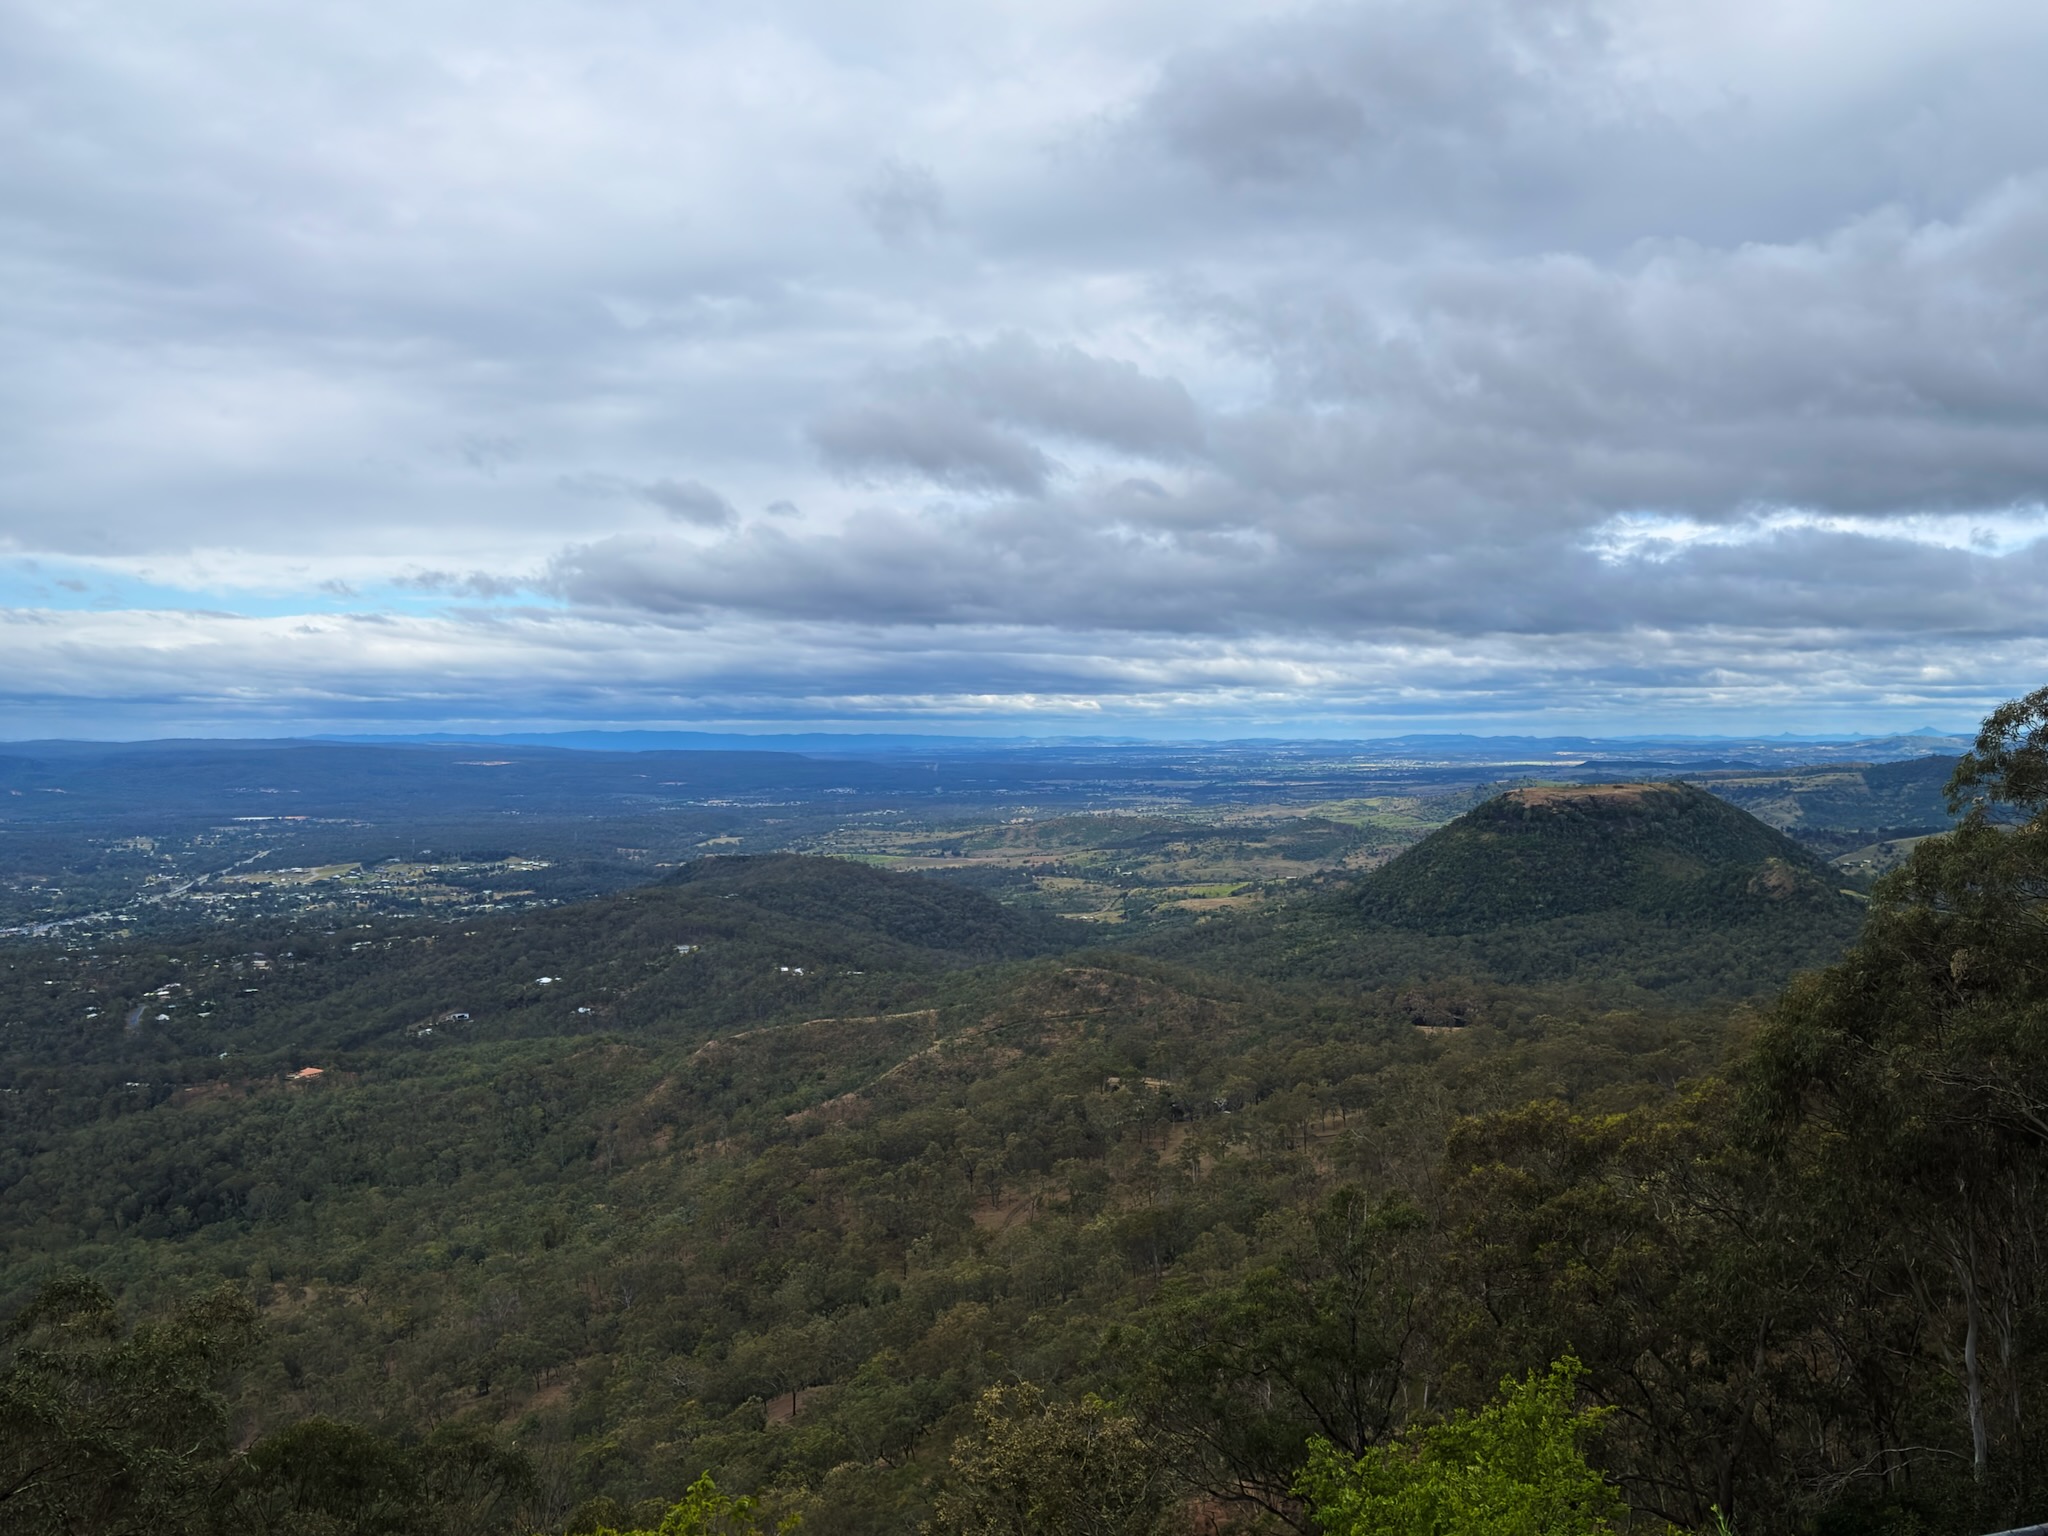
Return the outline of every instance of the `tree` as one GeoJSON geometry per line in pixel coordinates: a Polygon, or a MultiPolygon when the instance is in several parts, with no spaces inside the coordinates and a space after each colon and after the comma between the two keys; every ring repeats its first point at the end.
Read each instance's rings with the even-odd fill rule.
{"type": "Polygon", "coordinates": [[[1950,804],[1959,809],[1965,797],[2037,811],[2048,802],[2048,686],[1997,707],[1982,723],[1971,752],[1961,760],[1949,784],[1950,804]],[[1967,797],[1973,789],[1979,796],[1967,797]]]}
{"type": "Polygon", "coordinates": [[[1048,1404],[1038,1388],[1029,1384],[986,1390],[975,1409],[976,1431],[955,1444],[947,1488],[937,1498],[926,1536],[1140,1536],[1157,1528],[1168,1501],[1159,1461],[1132,1418],[1114,1415],[1107,1404],[1091,1395],[1075,1405],[1048,1404]]]}
{"type": "Polygon", "coordinates": [[[1319,1437],[1354,1455],[1385,1438],[1397,1421],[1400,1399],[1421,1349],[1425,1224],[1416,1208],[1398,1199],[1375,1204],[1356,1186],[1337,1189],[1314,1211],[1274,1218],[1266,1227],[1275,1244],[1270,1258],[1230,1285],[1169,1296],[1140,1328],[1115,1331],[1108,1342],[1129,1360],[1135,1401],[1196,1488],[1209,1496],[1258,1507],[1298,1525],[1303,1516],[1290,1488],[1311,1437],[1319,1437]]]}
{"type": "Polygon", "coordinates": [[[432,1529],[425,1490],[413,1458],[393,1442],[361,1426],[314,1417],[285,1427],[261,1440],[233,1465],[222,1491],[220,1527],[251,1536],[426,1536],[432,1529]]]}
{"type": "Polygon", "coordinates": [[[1603,1536],[1626,1511],[1617,1493],[1585,1459],[1582,1442],[1598,1426],[1603,1410],[1574,1410],[1571,1400],[1583,1366],[1569,1356],[1521,1381],[1503,1380],[1497,1401],[1475,1414],[1459,1414],[1439,1424],[1409,1429],[1396,1442],[1353,1457],[1319,1438],[1296,1484],[1328,1536],[1603,1536]]]}
{"type": "Polygon", "coordinates": [[[1833,1271],[1805,1252],[1813,1231],[1781,1189],[1780,1170],[1727,1139],[1734,1094],[1708,1081],[1665,1103],[1618,1114],[1580,1114],[1561,1103],[1537,1103],[1463,1121],[1447,1143],[1444,1355],[1449,1389],[1467,1392],[1501,1369],[1520,1370],[1568,1354],[1585,1364],[1587,1393],[1613,1410],[1603,1438],[1610,1468],[1633,1507],[1688,1527],[1703,1523],[1714,1506],[1772,1519],[1806,1468],[1785,1463],[1790,1447],[1834,1443],[1840,1434],[1806,1434],[1809,1391],[1803,1362],[1817,1351],[1809,1332],[1837,1298],[1833,1271]]]}
{"type": "MultiPolygon", "coordinates": [[[[658,1527],[652,1530],[619,1531],[600,1525],[591,1536],[764,1536],[768,1528],[761,1524],[761,1511],[752,1496],[730,1496],[720,1493],[711,1474],[706,1471],[689,1486],[682,1499],[668,1509],[658,1527]]],[[[779,1533],[795,1532],[800,1523],[799,1517],[791,1515],[772,1528],[779,1533]]]]}
{"type": "Polygon", "coordinates": [[[524,1454],[508,1447],[482,1426],[474,1424],[445,1424],[435,1429],[412,1453],[427,1504],[436,1512],[439,1536],[485,1536],[508,1527],[515,1512],[532,1497],[537,1484],[533,1466],[524,1454]]]}
{"type": "MultiPolygon", "coordinates": [[[[1863,935],[1841,963],[1794,985],[1759,1038],[1752,1073],[1754,1098],[1781,1148],[1804,1147],[1825,1166],[1845,1208],[1883,1210],[1900,1243],[1899,1284],[1914,1293],[1926,1319],[1927,1345],[1955,1383],[1956,1419],[1967,1448],[1937,1445],[1936,1457],[1965,1457],[1980,1489],[2001,1481],[2018,1494],[2039,1454],[2032,1420],[2044,1384],[2028,1347],[2048,1322],[2040,1280],[2048,1253],[2048,797],[2048,688],[1994,710],[1947,786],[1952,808],[1965,813],[1953,832],[1918,843],[1904,866],[1877,883],[1863,935]]],[[[1881,1463],[1895,1484],[1925,1452],[1884,1446],[1881,1463]]]]}
{"type": "Polygon", "coordinates": [[[97,1536],[167,1536],[198,1528],[214,1471],[228,1450],[228,1415],[219,1380],[246,1349],[253,1332],[253,1308],[228,1287],[127,1332],[109,1293],[84,1276],[64,1275],[48,1281],[0,1334],[0,1527],[23,1536],[90,1531],[97,1536]]]}

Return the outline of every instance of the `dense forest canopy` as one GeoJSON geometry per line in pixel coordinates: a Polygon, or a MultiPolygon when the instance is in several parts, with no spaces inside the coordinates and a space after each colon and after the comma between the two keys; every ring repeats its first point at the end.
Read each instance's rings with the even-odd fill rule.
{"type": "Polygon", "coordinates": [[[2048,1138],[2048,691],[1995,712],[1950,783],[1961,820],[1852,903],[1805,848],[1680,783],[1503,794],[1377,871],[1127,944],[957,883],[813,858],[701,859],[659,884],[552,910],[8,950],[0,1072],[0,1525],[40,1532],[571,1533],[609,1529],[999,1532],[1423,1531],[1460,1510],[1476,1530],[1973,1533],[2048,1513],[2048,1299],[2039,1283],[2048,1138]]]}

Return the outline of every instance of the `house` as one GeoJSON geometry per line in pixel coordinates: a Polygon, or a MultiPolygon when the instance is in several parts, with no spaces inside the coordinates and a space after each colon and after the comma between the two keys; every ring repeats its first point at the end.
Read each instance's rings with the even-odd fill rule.
{"type": "Polygon", "coordinates": [[[317,1079],[324,1075],[324,1069],[316,1066],[308,1066],[288,1075],[288,1081],[303,1082],[317,1079]]]}

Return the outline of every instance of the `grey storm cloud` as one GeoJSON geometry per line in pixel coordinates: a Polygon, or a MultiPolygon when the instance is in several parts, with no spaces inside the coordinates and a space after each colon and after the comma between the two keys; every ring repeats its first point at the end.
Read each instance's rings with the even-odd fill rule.
{"type": "Polygon", "coordinates": [[[970,404],[935,395],[925,397],[885,389],[835,406],[810,424],[809,434],[825,464],[853,478],[892,478],[911,473],[939,485],[966,490],[1006,490],[1030,494],[1042,491],[1058,464],[1022,433],[990,421],[970,404]]]}
{"type": "Polygon", "coordinates": [[[1016,624],[1050,629],[1171,634],[1225,641],[1263,634],[1350,636],[1389,633],[1573,635],[1674,627],[1910,629],[1931,634],[2021,639],[2040,632],[2042,591],[2048,590],[2048,545],[1997,558],[1963,549],[1931,548],[1869,533],[1806,528],[1696,548],[1674,558],[1612,557],[1534,533],[1447,553],[1441,528],[1423,520],[1395,524],[1366,514],[1280,538],[1268,528],[1204,526],[1200,509],[1152,503],[1141,522],[1132,497],[1119,518],[1098,507],[1024,508],[967,518],[864,514],[829,539],[797,539],[766,529],[710,550],[626,535],[567,550],[549,574],[554,589],[579,604],[670,614],[734,609],[778,619],[824,622],[856,610],[873,622],[937,625],[1016,624]]]}
{"type": "Polygon", "coordinates": [[[1255,15],[1222,0],[1014,17],[886,0],[861,15],[802,0],[761,19],[525,0],[244,13],[218,0],[167,0],[131,17],[20,12],[0,61],[11,143],[0,167],[0,569],[0,668],[53,698],[181,697],[290,713],[294,690],[401,711],[527,689],[560,710],[1023,711],[1036,696],[1287,714],[1481,702],[1495,712],[1597,696],[1616,709],[1751,708],[1796,724],[1800,693],[1909,711],[2036,686],[2048,661],[2048,167],[2048,13],[2018,0],[1741,0],[1706,8],[1644,0],[1356,0],[1255,15]]]}
{"type": "Polygon", "coordinates": [[[2048,250],[2048,181],[2012,185],[1955,223],[1915,227],[1888,213],[1812,244],[1714,252],[1688,247],[1654,249],[1619,267],[1571,257],[1458,264],[1402,280],[1394,297],[1363,303],[1338,288],[1277,293],[1229,306],[1223,323],[1271,362],[1277,387],[1266,402],[1209,420],[1210,459],[1224,474],[1280,503],[1269,527],[1346,526],[1363,542],[1406,520],[1425,520],[1436,535],[1518,542],[1540,529],[1571,545],[1614,516],[1642,512],[1737,523],[1769,507],[1880,518],[2042,507],[2048,493],[2048,285],[2037,257],[2048,250]]]}
{"type": "Polygon", "coordinates": [[[1060,466],[1030,434],[1157,458],[1183,458],[1200,447],[1203,423],[1191,395],[1181,382],[1147,375],[1130,363],[1093,356],[1071,345],[1047,347],[1023,335],[1008,333],[980,346],[958,343],[935,346],[915,364],[874,374],[810,424],[810,436],[827,465],[850,474],[887,476],[905,471],[948,486],[1040,494],[1060,466]]]}
{"type": "Polygon", "coordinates": [[[1356,159],[1402,160],[1410,170],[1462,156],[1469,171],[1483,168],[1482,151],[1536,127],[1566,100],[1588,119],[1610,111],[1616,83],[1596,77],[1608,39],[1602,7],[1574,0],[1475,0],[1456,6],[1417,3],[1323,6],[1248,30],[1224,44],[1192,48],[1168,61],[1153,92],[1140,103],[1134,120],[1168,149],[1227,182],[1325,175],[1356,159]]]}
{"type": "Polygon", "coordinates": [[[594,498],[620,498],[653,506],[675,521],[707,529],[727,528],[738,520],[738,513],[731,503],[714,489],[700,481],[687,478],[661,477],[639,482],[622,476],[587,473],[564,475],[557,482],[560,489],[572,496],[594,498]]]}
{"type": "Polygon", "coordinates": [[[635,488],[638,494],[675,520],[706,528],[715,528],[730,525],[737,520],[737,513],[728,501],[711,488],[696,480],[660,479],[635,488]]]}

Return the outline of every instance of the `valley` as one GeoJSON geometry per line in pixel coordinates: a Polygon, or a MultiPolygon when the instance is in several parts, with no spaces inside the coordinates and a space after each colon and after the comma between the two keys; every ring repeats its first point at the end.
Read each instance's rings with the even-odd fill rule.
{"type": "MultiPolygon", "coordinates": [[[[1911,1403],[1919,1435],[1950,1435],[1945,1343],[1963,1300],[1889,1292],[1904,1263],[1821,1130],[1754,1133],[1795,1007],[1865,931],[1870,843],[1926,863],[1946,763],[1631,778],[1599,770],[1502,778],[1494,762],[1352,771],[1344,796],[1325,774],[1119,801],[1115,786],[976,802],[841,785],[594,819],[520,811],[518,839],[463,841],[451,811],[334,804],[349,815],[129,836],[139,858],[209,851],[216,872],[136,914],[11,934],[0,949],[0,1298],[11,1309],[67,1273],[89,1277],[131,1318],[160,1317],[224,1287],[250,1309],[250,1341],[218,1381],[233,1439],[254,1458],[428,1457],[453,1434],[501,1459],[467,1507],[417,1493],[393,1533],[649,1527],[702,1474],[822,1533],[902,1531],[942,1510],[991,1389],[1028,1382],[1066,1403],[1099,1392],[1152,1458],[1171,1530],[1307,1531],[1293,1482],[1316,1434],[1356,1453],[1570,1352],[1599,1400],[1629,1414],[1598,1449],[1644,1528],[1703,1529],[1733,1499],[1762,1528],[1800,1529],[1841,1508],[1945,1519],[1965,1505],[1941,1471],[1824,1501],[1807,1491],[1874,1444],[1862,1378],[1802,1379],[1792,1365],[1850,1334],[1895,1341],[1881,1389],[1911,1403]],[[1783,1426],[1727,1470],[1759,1400],[1783,1426]],[[1795,1261],[1817,1243],[1841,1266],[1822,1282],[1795,1261]],[[1743,1277],[1715,1300],[1695,1288],[1705,1273],[1743,1277]]],[[[234,1495],[338,1516],[310,1482],[234,1495]]],[[[90,819],[7,829],[9,838],[111,836],[90,819]]]]}
{"type": "MultiPolygon", "coordinates": [[[[828,758],[781,752],[572,751],[539,747],[282,743],[26,744],[0,752],[0,941],[65,928],[87,938],[243,922],[535,908],[623,889],[706,854],[787,851],[847,857],[974,882],[994,895],[1091,921],[1147,928],[1262,904],[1290,885],[1369,870],[1495,791],[1514,783],[1684,776],[1830,855],[1858,855],[1881,841],[1943,829],[1945,757],[1843,758],[1844,748],[1807,746],[1828,762],[1774,766],[1783,744],[1663,744],[1660,759],[1575,743],[1441,740],[1366,751],[1330,746],[991,748],[828,758]],[[1757,760],[1729,768],[1732,745],[1757,760]]],[[[1945,743],[1915,738],[1861,744],[1874,754],[1911,752],[1945,743]]]]}

